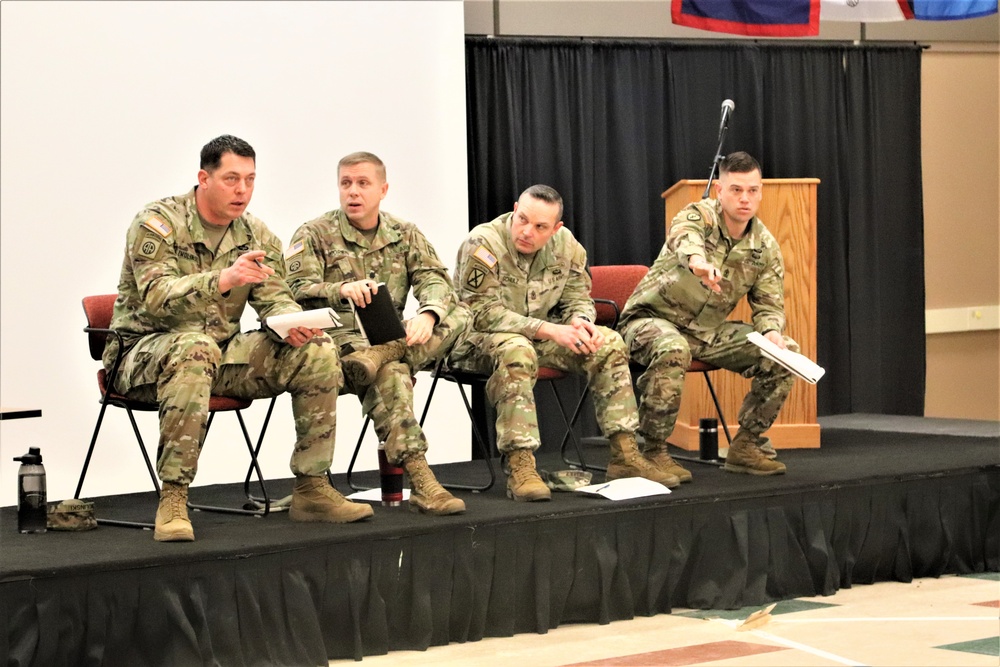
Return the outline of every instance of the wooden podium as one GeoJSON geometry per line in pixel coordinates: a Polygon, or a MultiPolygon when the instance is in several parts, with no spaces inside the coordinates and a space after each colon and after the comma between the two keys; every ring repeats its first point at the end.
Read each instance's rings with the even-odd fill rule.
{"type": "MultiPolygon", "coordinates": [[[[802,354],[816,361],[816,211],[818,178],[763,179],[763,196],[758,216],[780,244],[785,266],[785,290],[786,334],[800,345],[802,354]]],[[[794,386],[776,421],[766,434],[776,448],[818,448],[820,444],[820,427],[817,421],[816,387],[796,378],[794,386]]],[[[699,419],[716,415],[708,388],[700,373],[687,376],[677,423],[669,442],[684,449],[698,451],[699,419]]],[[[711,374],[731,434],[736,434],[738,412],[751,381],[724,369],[711,374]]],[[[664,192],[666,228],[683,207],[702,198],[708,180],[681,180],[664,192]]],[[[744,297],[728,319],[751,322],[750,309],[744,297]]],[[[720,425],[719,447],[728,447],[720,425]]]]}

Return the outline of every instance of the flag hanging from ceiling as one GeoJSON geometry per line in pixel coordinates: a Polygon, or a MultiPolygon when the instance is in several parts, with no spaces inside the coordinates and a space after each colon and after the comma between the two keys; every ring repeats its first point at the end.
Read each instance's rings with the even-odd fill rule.
{"type": "Polygon", "coordinates": [[[671,12],[673,24],[717,32],[755,36],[784,37],[810,36],[819,35],[820,0],[672,0],[671,12]]]}
{"type": "Polygon", "coordinates": [[[870,22],[884,22],[908,20],[914,18],[912,0],[821,0],[821,9],[820,18],[824,21],[870,22]]]}
{"type": "Polygon", "coordinates": [[[913,7],[914,18],[921,20],[953,20],[973,18],[991,15],[998,12],[998,0],[909,0],[913,7]]]}

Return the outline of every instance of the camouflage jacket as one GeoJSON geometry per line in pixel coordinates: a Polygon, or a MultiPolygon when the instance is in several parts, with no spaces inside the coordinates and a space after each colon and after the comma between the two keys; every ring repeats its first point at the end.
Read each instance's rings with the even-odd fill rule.
{"type": "Polygon", "coordinates": [[[375,235],[371,241],[351,225],[343,211],[338,209],[303,224],[295,233],[285,255],[289,284],[296,299],[306,308],[330,307],[337,311],[345,331],[356,329],[350,304],[340,297],[342,283],[368,278],[385,284],[401,317],[411,288],[419,304],[417,312],[432,311],[440,320],[459,301],[446,268],[439,259],[433,247],[416,225],[399,219],[385,212],[378,213],[380,221],[375,235]]]}
{"type": "MultiPolygon", "coordinates": [[[[283,278],[282,249],[280,240],[257,218],[246,212],[233,221],[214,254],[204,243],[205,237],[192,188],[188,193],[150,203],[134,217],[127,233],[126,249],[111,326],[123,333],[126,342],[148,334],[194,332],[206,334],[222,345],[240,331],[240,320],[248,301],[260,318],[300,310],[283,278]],[[219,293],[220,272],[234,263],[239,256],[251,250],[265,250],[266,256],[261,262],[275,269],[275,274],[262,283],[235,287],[226,294],[219,293]]],[[[227,349],[224,362],[244,362],[238,349],[227,349]]]]}
{"type": "Polygon", "coordinates": [[[703,199],[682,209],[673,220],[658,258],[628,300],[622,313],[621,324],[640,318],[653,317],[666,319],[693,336],[708,341],[712,331],[726,320],[744,294],[751,308],[754,329],[761,333],[771,330],[783,331],[785,324],[783,301],[784,268],[779,244],[756,215],[749,223],[749,230],[742,239],[735,240],[730,236],[722,219],[721,207],[715,199],[703,199]],[[720,270],[722,293],[716,293],[707,288],[688,268],[688,258],[695,255],[702,256],[720,270]]]}
{"type": "Polygon", "coordinates": [[[594,305],[590,295],[591,280],[586,268],[586,250],[564,226],[530,259],[520,254],[513,243],[510,233],[512,213],[507,213],[490,222],[476,226],[459,250],[454,277],[462,300],[470,306],[474,316],[472,330],[483,332],[502,332],[519,333],[533,340],[543,321],[566,324],[576,316],[583,316],[591,320],[595,317],[594,305]]]}

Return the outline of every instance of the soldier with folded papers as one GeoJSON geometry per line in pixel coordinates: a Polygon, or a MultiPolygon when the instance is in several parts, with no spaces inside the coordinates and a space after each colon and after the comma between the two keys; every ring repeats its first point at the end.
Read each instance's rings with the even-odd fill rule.
{"type": "Polygon", "coordinates": [[[439,485],[425,458],[428,442],[414,414],[412,375],[446,355],[469,321],[468,309],[460,303],[447,271],[432,246],[417,226],[379,209],[388,189],[384,162],[372,153],[358,152],[343,157],[337,166],[340,207],[302,225],[294,234],[285,256],[289,284],[298,302],[306,308],[330,307],[337,312],[344,326],[328,330],[340,350],[347,389],[361,397],[363,411],[371,417],[389,463],[403,466],[411,480],[410,508],[441,516],[463,512],[466,504],[439,485]],[[404,322],[405,338],[372,347],[355,322],[354,309],[364,309],[380,289],[388,291],[400,317],[411,289],[418,303],[417,314],[404,322]]]}
{"type": "Polygon", "coordinates": [[[673,220],[659,256],[626,303],[619,327],[634,360],[648,368],[637,380],[640,411],[640,433],[644,438],[647,456],[682,477],[691,478],[667,453],[667,441],[676,423],[686,371],[693,357],[753,379],[738,415],[740,427],[731,444],[724,469],[730,472],[757,475],[783,474],[786,468],[763,433],[773,424],[795,381],[789,370],[763,356],[760,349],[746,338],[754,330],[780,348],[799,352],[795,341],[784,335],[784,266],[779,244],[756,215],[763,195],[760,164],[746,152],[735,152],[722,159],[714,199],[707,198],[683,208],[673,220]],[[752,323],[731,322],[726,319],[745,295],[752,311],[752,323]]]}
{"type": "MultiPolygon", "coordinates": [[[[125,351],[118,373],[110,380],[115,390],[127,397],[159,405],[160,435],[156,470],[163,484],[155,520],[154,540],[161,541],[191,541],[195,537],[186,507],[188,486],[194,478],[209,415],[210,395],[247,399],[271,397],[286,391],[290,392],[297,435],[290,466],[296,478],[289,514],[294,521],[350,522],[372,516],[371,506],[349,502],[330,485],[325,474],[333,459],[337,396],[343,382],[337,352],[331,340],[320,329],[292,328],[283,340],[269,330],[240,333],[240,319],[248,302],[261,318],[301,310],[283,279],[281,241],[257,218],[246,212],[255,184],[255,151],[246,141],[224,134],[203,146],[196,186],[187,193],[150,203],[137,214],[129,228],[111,327],[123,335],[125,351]]],[[[110,373],[119,349],[116,337],[109,337],[103,361],[110,373]]]]}

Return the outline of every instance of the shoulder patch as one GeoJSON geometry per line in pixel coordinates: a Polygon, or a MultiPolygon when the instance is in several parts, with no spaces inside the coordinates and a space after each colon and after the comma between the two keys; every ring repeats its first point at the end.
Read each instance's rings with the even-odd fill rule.
{"type": "Polygon", "coordinates": [[[491,269],[497,264],[497,259],[484,245],[480,245],[474,252],[472,255],[474,257],[491,269]]]}
{"type": "Polygon", "coordinates": [[[284,258],[288,259],[298,254],[304,250],[304,242],[300,240],[290,246],[287,249],[284,254],[284,258]]]}
{"type": "Polygon", "coordinates": [[[170,225],[156,216],[152,216],[142,223],[143,226],[159,235],[163,238],[169,237],[172,232],[172,229],[170,225]]]}
{"type": "Polygon", "coordinates": [[[700,213],[696,211],[690,211],[687,215],[687,219],[690,221],[698,221],[702,219],[702,217],[700,213]]]}
{"type": "Polygon", "coordinates": [[[155,259],[161,246],[162,240],[153,234],[146,234],[144,238],[139,242],[136,248],[136,253],[148,259],[155,259]]]}

